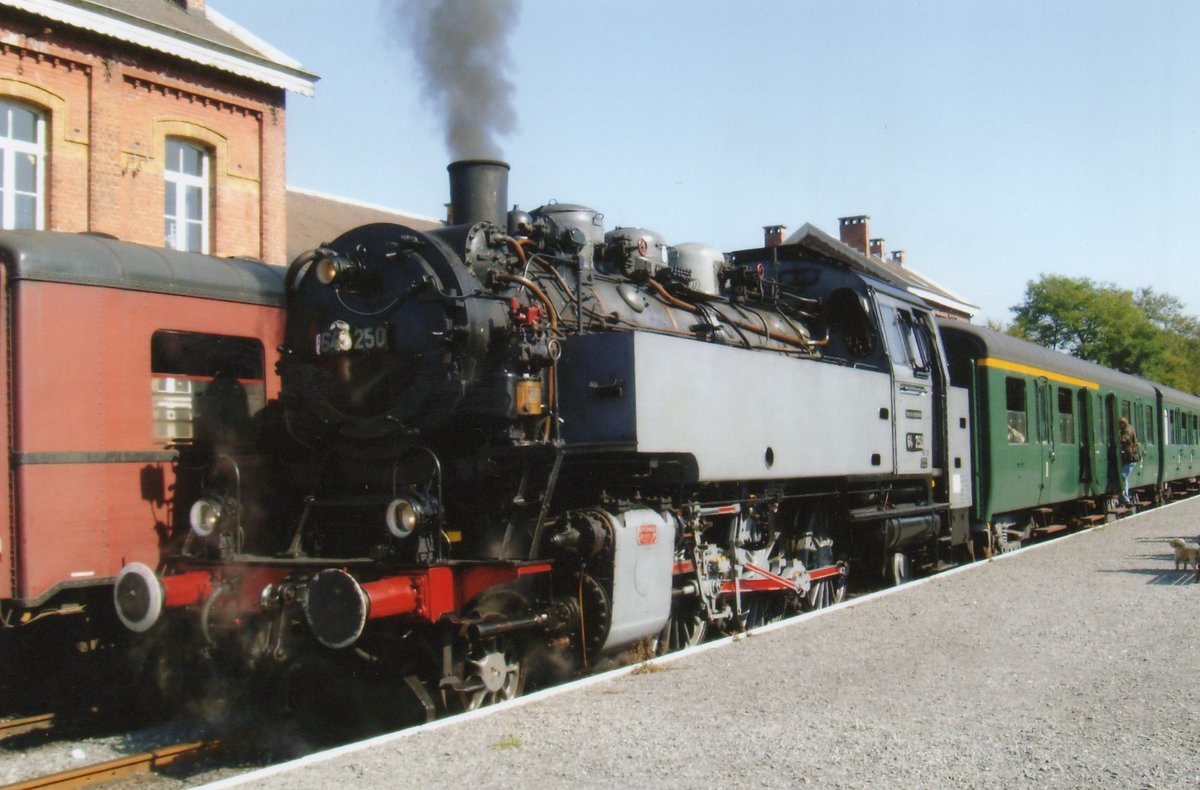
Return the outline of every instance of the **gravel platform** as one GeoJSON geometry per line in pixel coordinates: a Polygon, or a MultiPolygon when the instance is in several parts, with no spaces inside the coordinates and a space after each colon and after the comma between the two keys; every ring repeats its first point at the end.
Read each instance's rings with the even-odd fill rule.
{"type": "Polygon", "coordinates": [[[1176,571],[1170,538],[1182,537],[1194,546],[1200,529],[1200,499],[1190,500],[920,583],[893,594],[869,596],[828,611],[662,663],[659,670],[615,673],[565,693],[540,694],[488,712],[374,740],[219,783],[262,788],[326,788],[334,786],[542,788],[877,786],[894,787],[1200,787],[1200,587],[1193,572],[1176,571]]]}

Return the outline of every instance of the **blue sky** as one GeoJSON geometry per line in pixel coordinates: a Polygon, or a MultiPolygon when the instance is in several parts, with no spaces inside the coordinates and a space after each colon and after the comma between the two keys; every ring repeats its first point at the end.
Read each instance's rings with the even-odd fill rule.
{"type": "MultiPolygon", "coordinates": [[[[510,201],[528,209],[551,200],[583,203],[605,213],[607,226],[629,225],[656,229],[671,243],[699,241],[727,250],[759,245],[762,225],[812,223],[835,235],[839,216],[869,214],[872,237],[885,237],[887,250],[904,249],[910,266],[983,309],[977,319],[1008,323],[1028,281],[1048,272],[1176,294],[1189,314],[1200,315],[1200,33],[1200,2],[1165,2],[924,0],[908,1],[523,0],[508,44],[517,128],[500,143],[511,166],[510,201]]],[[[445,166],[449,160],[438,116],[421,95],[421,84],[392,0],[209,0],[209,5],[322,76],[314,97],[288,97],[288,181],[290,185],[438,217],[447,199],[445,166]]]]}

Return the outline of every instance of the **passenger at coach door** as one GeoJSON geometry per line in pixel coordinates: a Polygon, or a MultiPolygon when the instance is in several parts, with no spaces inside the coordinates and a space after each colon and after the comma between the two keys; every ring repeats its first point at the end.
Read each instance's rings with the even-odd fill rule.
{"type": "Polygon", "coordinates": [[[1129,481],[1134,465],[1141,460],[1138,438],[1127,417],[1122,416],[1119,421],[1120,461],[1124,488],[1122,498],[1125,504],[1130,503],[1129,490],[1129,481]]]}

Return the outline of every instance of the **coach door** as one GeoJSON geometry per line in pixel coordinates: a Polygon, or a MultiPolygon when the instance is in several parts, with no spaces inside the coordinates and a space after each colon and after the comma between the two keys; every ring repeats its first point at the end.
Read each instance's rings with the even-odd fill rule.
{"type": "Polygon", "coordinates": [[[1053,501],[1055,497],[1052,489],[1053,471],[1056,459],[1055,412],[1054,387],[1044,376],[1035,380],[1036,404],[1036,433],[1041,453],[1040,488],[1039,502],[1053,501]]]}
{"type": "Polygon", "coordinates": [[[1086,491],[1092,479],[1092,456],[1094,439],[1091,435],[1090,423],[1088,390],[1085,388],[1078,390],[1076,399],[1078,416],[1079,468],[1079,479],[1086,491]]]}

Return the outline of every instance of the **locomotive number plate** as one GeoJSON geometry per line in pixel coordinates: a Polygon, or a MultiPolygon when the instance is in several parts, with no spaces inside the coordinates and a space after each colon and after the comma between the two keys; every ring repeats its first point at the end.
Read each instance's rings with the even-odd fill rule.
{"type": "Polygon", "coordinates": [[[319,355],[345,353],[353,351],[388,350],[390,333],[388,325],[384,324],[372,326],[352,326],[343,321],[335,321],[330,328],[315,335],[315,353],[319,355]]]}

